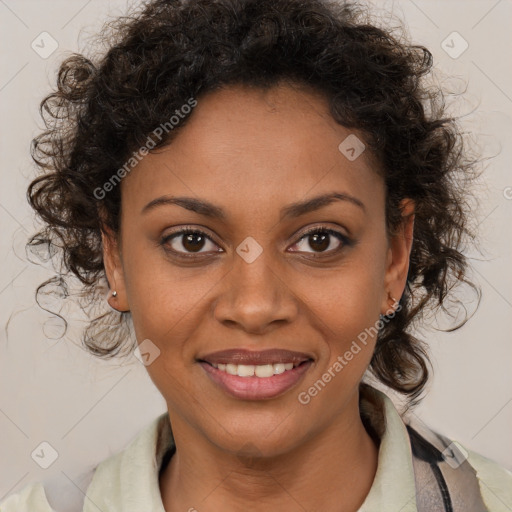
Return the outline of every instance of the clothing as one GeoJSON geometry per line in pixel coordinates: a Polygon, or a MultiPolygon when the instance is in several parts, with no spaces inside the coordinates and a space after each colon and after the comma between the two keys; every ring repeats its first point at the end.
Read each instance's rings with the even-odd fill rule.
{"type": "MultiPolygon", "coordinates": [[[[87,488],[87,497],[82,509],[56,508],[57,494],[51,500],[42,482],[29,484],[19,492],[0,502],[0,512],[99,512],[164,512],[159,487],[159,472],[163,461],[174,453],[174,443],[167,411],[154,420],[122,451],[102,461],[91,475],[92,480],[87,488]]],[[[373,484],[359,512],[418,512],[416,497],[427,491],[426,487],[417,492],[415,481],[414,463],[407,423],[399,414],[390,398],[380,391],[373,389],[372,400],[362,399],[361,404],[361,415],[365,424],[378,439],[379,445],[377,470],[373,484]]],[[[475,471],[479,489],[488,512],[512,512],[512,473],[491,460],[461,446],[468,454],[467,462],[475,471]]]]}

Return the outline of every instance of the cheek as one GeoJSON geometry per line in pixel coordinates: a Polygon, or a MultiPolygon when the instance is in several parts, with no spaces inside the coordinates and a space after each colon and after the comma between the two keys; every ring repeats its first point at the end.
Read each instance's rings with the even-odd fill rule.
{"type": "Polygon", "coordinates": [[[198,317],[200,305],[201,299],[208,291],[209,287],[204,279],[188,279],[183,277],[180,269],[172,269],[171,265],[162,258],[158,261],[151,262],[146,258],[138,258],[135,252],[131,254],[131,261],[126,266],[127,280],[127,290],[135,333],[138,342],[150,341],[149,347],[157,346],[155,350],[158,355],[146,368],[149,376],[166,400],[172,400],[175,405],[182,403],[180,407],[186,407],[191,399],[191,388],[186,383],[190,377],[190,369],[194,364],[190,358],[189,340],[193,337],[198,325],[198,317]]]}
{"type": "Polygon", "coordinates": [[[381,303],[384,287],[386,250],[385,239],[380,240],[376,238],[374,243],[359,247],[349,259],[329,276],[321,279],[311,277],[307,287],[309,308],[314,316],[312,320],[323,333],[324,339],[328,341],[324,360],[328,360],[328,366],[332,366],[340,355],[348,362],[343,371],[356,376],[363,373],[371,358],[377,335],[381,303]]]}
{"type": "Polygon", "coordinates": [[[383,290],[385,285],[386,251],[386,245],[385,240],[379,238],[371,240],[367,239],[362,241],[352,250],[338,267],[331,269],[328,274],[323,270],[311,273],[307,281],[303,281],[304,287],[303,292],[308,298],[308,303],[316,305],[316,309],[324,316],[328,317],[332,325],[341,328],[354,324],[364,324],[366,320],[375,318],[379,316],[383,290]]]}
{"type": "Polygon", "coordinates": [[[161,349],[167,349],[167,340],[179,338],[179,334],[187,324],[187,314],[194,310],[195,306],[204,292],[202,288],[201,280],[192,280],[187,275],[187,271],[173,266],[166,260],[163,250],[141,243],[131,243],[128,235],[125,241],[126,245],[124,267],[126,290],[135,331],[138,340],[149,339],[154,341],[161,349]]]}

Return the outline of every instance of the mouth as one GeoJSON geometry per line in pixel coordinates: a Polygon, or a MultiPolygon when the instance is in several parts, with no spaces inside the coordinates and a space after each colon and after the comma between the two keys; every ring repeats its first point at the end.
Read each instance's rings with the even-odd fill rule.
{"type": "Polygon", "coordinates": [[[229,395],[238,399],[253,400],[258,400],[274,398],[280,396],[296,386],[315,360],[308,354],[276,349],[256,352],[244,350],[233,349],[203,356],[197,359],[198,362],[212,382],[229,395]]]}

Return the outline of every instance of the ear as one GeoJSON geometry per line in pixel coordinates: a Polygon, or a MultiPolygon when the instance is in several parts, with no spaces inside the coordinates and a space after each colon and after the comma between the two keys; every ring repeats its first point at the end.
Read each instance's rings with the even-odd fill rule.
{"type": "Polygon", "coordinates": [[[402,200],[400,204],[402,215],[402,221],[395,233],[389,239],[384,287],[384,295],[381,307],[381,313],[384,315],[389,313],[392,306],[390,304],[393,299],[399,300],[405,288],[408,274],[413,239],[414,223],[414,211],[415,205],[412,199],[407,198],[402,200]]]}
{"type": "Polygon", "coordinates": [[[110,306],[119,311],[129,311],[129,305],[127,299],[125,282],[120,250],[117,237],[110,229],[103,225],[101,231],[103,250],[103,260],[107,279],[110,287],[110,291],[107,299],[110,306]],[[111,291],[116,291],[117,295],[114,297],[111,291]]]}

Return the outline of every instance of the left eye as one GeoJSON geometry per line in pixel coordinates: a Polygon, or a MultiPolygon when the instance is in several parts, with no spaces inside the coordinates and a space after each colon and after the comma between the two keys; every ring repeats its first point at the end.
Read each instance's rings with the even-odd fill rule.
{"type": "MultiPolygon", "coordinates": [[[[303,247],[307,245],[314,250],[311,252],[335,252],[343,246],[349,244],[348,238],[343,234],[331,229],[325,228],[315,228],[303,234],[299,241],[294,245],[303,247]],[[338,244],[334,249],[332,246],[333,237],[337,240],[338,244]]],[[[303,249],[299,249],[299,252],[308,252],[303,249]]]]}

